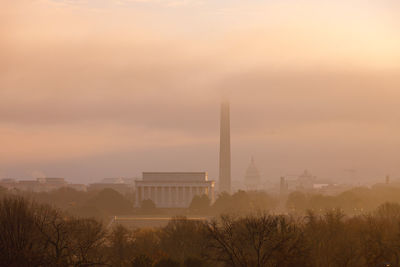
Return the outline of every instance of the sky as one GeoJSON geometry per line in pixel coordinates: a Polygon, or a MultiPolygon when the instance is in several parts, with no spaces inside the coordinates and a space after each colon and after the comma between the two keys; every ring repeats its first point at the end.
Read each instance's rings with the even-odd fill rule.
{"type": "Polygon", "coordinates": [[[64,177],[73,182],[89,183],[108,177],[140,177],[142,171],[208,171],[211,179],[218,180],[219,110],[221,100],[227,98],[231,101],[232,171],[234,180],[241,180],[252,155],[265,180],[276,181],[282,176],[298,175],[306,168],[321,179],[344,180],[362,182],[382,180],[387,174],[400,179],[400,107],[400,3],[396,0],[229,0],[1,0],[0,6],[0,178],[8,177],[30,179],[41,176],[64,177]],[[348,170],[355,170],[350,177],[348,170]]]}

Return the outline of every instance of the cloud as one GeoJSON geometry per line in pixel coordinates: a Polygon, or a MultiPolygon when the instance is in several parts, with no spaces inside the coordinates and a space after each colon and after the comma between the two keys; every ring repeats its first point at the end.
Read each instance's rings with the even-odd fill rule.
{"type": "MultiPolygon", "coordinates": [[[[250,154],[258,154],[260,164],[277,167],[276,175],[287,166],[294,169],[312,165],[322,171],[329,166],[328,159],[320,160],[325,155],[330,155],[335,169],[358,156],[361,163],[377,162],[385,166],[395,152],[398,128],[399,71],[400,53],[398,20],[381,4],[367,4],[363,1],[295,1],[110,1],[14,1],[4,0],[0,9],[0,144],[3,148],[0,157],[6,169],[20,169],[26,166],[53,174],[57,165],[60,170],[82,177],[78,172],[68,172],[72,164],[88,164],[87,173],[102,173],[107,168],[96,167],[98,158],[117,169],[120,161],[132,154],[136,154],[135,160],[146,166],[168,166],[165,157],[172,162],[170,168],[205,166],[216,174],[216,163],[210,155],[218,152],[219,103],[223,92],[229,92],[232,104],[232,136],[236,175],[240,176],[250,154]],[[377,160],[374,155],[381,155],[380,145],[389,152],[384,160],[377,160]],[[192,161],[186,159],[188,154],[193,155],[192,161]],[[346,147],[354,150],[345,153],[346,147]]],[[[129,160],[125,159],[125,172],[131,171],[129,160]]]]}
{"type": "Polygon", "coordinates": [[[79,0],[47,0],[48,2],[61,5],[66,5],[83,7],[94,8],[99,8],[122,7],[141,7],[145,6],[152,7],[183,7],[202,6],[207,2],[203,0],[99,0],[95,1],[79,0]]]}

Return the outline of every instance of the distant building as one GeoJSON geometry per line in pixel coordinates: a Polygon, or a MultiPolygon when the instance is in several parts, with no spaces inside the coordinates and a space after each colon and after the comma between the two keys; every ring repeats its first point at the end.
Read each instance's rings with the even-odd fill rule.
{"type": "Polygon", "coordinates": [[[25,191],[40,192],[45,191],[43,186],[41,185],[39,181],[35,180],[21,180],[17,183],[15,188],[19,190],[25,191]]]}
{"type": "Polygon", "coordinates": [[[65,185],[68,183],[65,180],[65,178],[53,177],[47,177],[43,178],[37,178],[37,181],[44,184],[60,185],[65,185]]]}
{"type": "Polygon", "coordinates": [[[311,174],[311,173],[306,170],[298,177],[298,189],[301,190],[312,190],[314,187],[314,183],[316,183],[317,178],[311,174]]]}
{"type": "Polygon", "coordinates": [[[0,180],[0,186],[5,188],[9,190],[15,189],[17,182],[15,179],[9,178],[5,178],[0,180]]]}
{"type": "Polygon", "coordinates": [[[246,170],[245,179],[246,190],[249,191],[254,191],[261,190],[261,179],[260,174],[255,164],[254,158],[252,156],[250,164],[246,170]]]}
{"type": "Polygon", "coordinates": [[[351,185],[337,184],[329,184],[325,185],[321,184],[315,184],[314,187],[314,192],[325,195],[330,195],[334,196],[351,189],[352,187],[351,185]]]}
{"type": "MultiPolygon", "coordinates": [[[[315,189],[314,185],[317,184],[325,184],[325,182],[319,181],[316,176],[312,175],[308,170],[306,170],[301,174],[296,177],[298,178],[292,179],[286,179],[285,177],[285,184],[286,182],[288,192],[297,191],[302,191],[307,192],[312,191],[315,189]]],[[[291,176],[296,176],[294,175],[288,175],[291,176]]]]}
{"type": "Polygon", "coordinates": [[[46,177],[44,178],[38,178],[35,180],[18,180],[9,178],[0,180],[0,186],[7,188],[9,190],[16,190],[36,192],[48,192],[59,189],[65,187],[74,189],[80,191],[86,191],[86,185],[80,184],[70,184],[66,182],[64,178],[52,177],[46,177]]]}
{"type": "Polygon", "coordinates": [[[140,208],[140,203],[144,200],[150,199],[155,203],[156,207],[163,208],[188,208],[194,196],[206,194],[213,203],[214,199],[214,191],[215,181],[208,181],[208,176],[206,172],[143,172],[143,180],[135,180],[136,198],[136,206],[140,208]]]}
{"type": "Polygon", "coordinates": [[[0,186],[3,186],[10,190],[32,191],[33,192],[47,192],[52,191],[58,189],[67,185],[67,183],[64,178],[38,178],[35,180],[20,180],[18,181],[14,179],[4,179],[0,182],[0,186]]]}
{"type": "Polygon", "coordinates": [[[41,190],[41,191],[45,191],[47,192],[51,191],[67,186],[68,183],[66,182],[64,178],[47,177],[45,178],[37,178],[37,182],[40,184],[41,190]]]}
{"type": "Polygon", "coordinates": [[[102,179],[100,183],[109,184],[134,184],[135,178],[118,177],[116,178],[106,178],[102,179]]]}
{"type": "Polygon", "coordinates": [[[121,177],[116,177],[118,178],[105,178],[100,181],[100,183],[107,184],[123,184],[125,183],[121,177]]]}

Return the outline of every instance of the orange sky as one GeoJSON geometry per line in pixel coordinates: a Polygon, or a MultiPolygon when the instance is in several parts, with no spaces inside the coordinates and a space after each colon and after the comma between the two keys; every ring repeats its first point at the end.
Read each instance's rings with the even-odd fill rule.
{"type": "Polygon", "coordinates": [[[40,0],[3,0],[0,4],[0,155],[0,177],[31,177],[40,172],[50,176],[64,176],[73,181],[92,181],[103,177],[139,175],[142,171],[207,170],[214,179],[217,174],[218,144],[218,111],[221,95],[229,93],[232,104],[232,142],[234,179],[241,179],[252,154],[265,178],[273,180],[282,175],[299,173],[306,168],[323,178],[342,178],[344,169],[356,169],[360,179],[368,180],[382,177],[388,173],[400,178],[400,170],[398,166],[400,77],[400,4],[395,0],[373,1],[321,1],[311,0],[289,1],[135,0],[64,1],[40,0]]]}

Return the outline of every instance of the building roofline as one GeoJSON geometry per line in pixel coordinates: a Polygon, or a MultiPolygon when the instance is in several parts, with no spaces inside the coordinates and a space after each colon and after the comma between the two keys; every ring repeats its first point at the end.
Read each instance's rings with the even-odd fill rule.
{"type": "Polygon", "coordinates": [[[204,174],[208,172],[204,171],[202,172],[143,172],[143,174],[204,174]]]}

